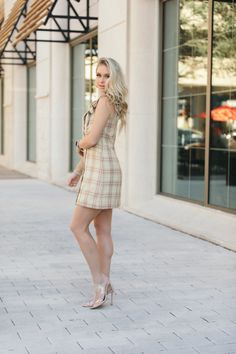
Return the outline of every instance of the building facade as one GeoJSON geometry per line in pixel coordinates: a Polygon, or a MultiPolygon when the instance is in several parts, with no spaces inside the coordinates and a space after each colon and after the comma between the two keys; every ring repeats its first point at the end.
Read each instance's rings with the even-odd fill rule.
{"type": "MultiPolygon", "coordinates": [[[[96,95],[94,84],[97,57],[106,56],[115,58],[122,66],[129,90],[127,124],[126,130],[116,137],[116,150],[123,170],[122,208],[129,211],[232,249],[236,250],[236,99],[236,1],[146,0],[116,0],[82,1],[71,0],[70,10],[66,1],[52,1],[54,18],[50,18],[46,26],[37,27],[37,31],[28,30],[27,60],[18,66],[13,58],[6,65],[6,48],[11,48],[10,42],[1,54],[0,117],[0,164],[20,171],[40,179],[65,186],[68,174],[78,162],[73,143],[81,137],[81,116],[96,95]],[[76,30],[82,28],[73,8],[85,24],[90,16],[89,28],[77,34],[76,30]],[[70,24],[65,18],[59,18],[63,13],[71,18],[70,24]]],[[[20,35],[12,40],[18,43],[12,49],[23,50],[25,43],[24,17],[19,22],[20,35]]],[[[9,17],[16,1],[4,0],[4,22],[9,17]]],[[[29,1],[25,11],[29,12],[33,2],[29,1]]],[[[13,57],[19,57],[18,53],[13,53],[13,57]]]]}

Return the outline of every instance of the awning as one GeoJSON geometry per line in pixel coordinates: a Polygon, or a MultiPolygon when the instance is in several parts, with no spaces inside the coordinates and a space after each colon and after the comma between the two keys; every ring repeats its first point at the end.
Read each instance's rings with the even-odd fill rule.
{"type": "Polygon", "coordinates": [[[3,22],[4,18],[4,9],[3,0],[0,0],[0,29],[3,22]]]}
{"type": "Polygon", "coordinates": [[[35,42],[70,42],[72,33],[83,34],[88,33],[91,29],[91,21],[97,21],[98,18],[94,16],[90,16],[90,1],[86,0],[86,15],[81,16],[76,8],[80,0],[64,0],[67,5],[66,14],[57,14],[57,8],[58,0],[43,0],[39,1],[35,0],[32,4],[15,38],[13,45],[16,46],[20,41],[35,42]],[[38,37],[40,32],[56,32],[61,34],[61,38],[53,38],[47,39],[38,37]],[[48,22],[51,18],[55,28],[50,27],[45,27],[48,22]],[[44,28],[40,27],[44,26],[44,28]]]}
{"type": "Polygon", "coordinates": [[[36,60],[36,42],[68,42],[72,40],[72,34],[87,34],[96,28],[98,17],[90,15],[90,0],[84,0],[81,7],[81,0],[66,0],[62,3],[57,0],[16,0],[12,9],[8,17],[3,23],[0,33],[0,64],[3,65],[7,64],[12,65],[26,64],[30,61],[36,60]],[[56,34],[49,37],[40,36],[40,32],[51,32],[56,34]],[[60,6],[66,4],[66,8],[62,15],[60,6]],[[29,10],[27,7],[30,3],[29,10]],[[48,21],[51,19],[50,24],[48,21]]]}
{"type": "Polygon", "coordinates": [[[227,122],[230,120],[236,120],[236,108],[232,107],[224,106],[219,106],[211,111],[211,118],[216,121],[227,122]]]}
{"type": "Polygon", "coordinates": [[[10,64],[10,65],[26,63],[28,59],[28,54],[30,54],[30,59],[34,58],[34,53],[26,44],[23,49],[19,50],[12,47],[8,47],[8,43],[12,43],[14,34],[18,29],[19,22],[21,18],[26,12],[26,7],[29,0],[16,0],[7,18],[3,23],[0,32],[0,60],[1,64],[10,64]]]}
{"type": "Polygon", "coordinates": [[[53,5],[54,0],[43,0],[39,1],[35,0],[32,4],[21,26],[17,35],[16,36],[13,44],[14,46],[21,41],[26,39],[32,33],[36,31],[40,26],[44,24],[44,23],[43,19],[47,16],[53,5]]]}
{"type": "Polygon", "coordinates": [[[30,34],[36,31],[40,26],[44,25],[44,19],[49,13],[50,12],[54,2],[53,0],[43,0],[39,1],[35,0],[32,4],[20,28],[18,33],[15,38],[13,45],[16,46],[16,44],[30,36],[30,34]]]}
{"type": "MultiPolygon", "coordinates": [[[[236,108],[225,105],[214,108],[215,109],[211,110],[211,119],[215,121],[223,122],[227,122],[231,120],[236,120],[236,108]]],[[[201,118],[205,119],[206,117],[206,112],[203,112],[198,115],[193,115],[193,118],[201,118]]]]}

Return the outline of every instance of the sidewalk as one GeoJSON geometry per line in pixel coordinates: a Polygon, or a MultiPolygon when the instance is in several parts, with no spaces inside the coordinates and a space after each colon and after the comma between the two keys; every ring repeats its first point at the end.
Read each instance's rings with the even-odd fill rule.
{"type": "MultiPolygon", "coordinates": [[[[159,354],[217,354],[236,353],[236,254],[221,247],[176,231],[118,209],[113,209],[113,236],[115,251],[113,258],[111,277],[116,291],[113,307],[109,303],[100,309],[92,310],[80,307],[90,296],[92,288],[89,271],[78,245],[69,228],[72,213],[74,206],[76,194],[66,190],[35,179],[11,179],[0,179],[0,350],[0,354],[14,353],[21,354],[96,354],[159,354]]],[[[94,236],[93,225],[90,229],[94,236]]]]}

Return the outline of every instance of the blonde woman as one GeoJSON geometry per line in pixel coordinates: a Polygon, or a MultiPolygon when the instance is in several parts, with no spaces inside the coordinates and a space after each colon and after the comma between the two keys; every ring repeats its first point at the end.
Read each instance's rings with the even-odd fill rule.
{"type": "Polygon", "coordinates": [[[113,300],[113,294],[114,290],[110,281],[110,272],[111,260],[113,253],[113,245],[111,233],[112,213],[112,208],[120,207],[120,199],[122,178],[122,174],[119,162],[114,147],[118,122],[120,120],[120,131],[125,125],[125,117],[127,110],[127,105],[126,100],[127,90],[120,66],[113,58],[99,58],[96,70],[96,86],[98,90],[99,96],[97,100],[93,102],[88,112],[86,112],[83,118],[83,138],[77,142],[77,147],[81,158],[79,163],[69,178],[68,185],[75,186],[80,179],[80,185],[76,201],[76,205],[70,227],[78,242],[89,267],[92,277],[94,293],[92,299],[87,303],[82,306],[93,309],[98,308],[104,304],[109,294],[111,295],[111,305],[113,300]],[[93,220],[96,233],[96,242],[93,238],[89,230],[89,225],[93,220]]]}

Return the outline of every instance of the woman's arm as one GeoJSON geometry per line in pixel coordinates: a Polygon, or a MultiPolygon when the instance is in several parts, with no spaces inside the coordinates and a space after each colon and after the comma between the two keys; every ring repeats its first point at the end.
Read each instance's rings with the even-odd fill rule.
{"type": "Polygon", "coordinates": [[[74,170],[69,176],[67,182],[68,186],[72,187],[76,185],[80,179],[81,175],[83,174],[84,168],[84,158],[82,157],[79,162],[76,166],[74,170]]]}
{"type": "Polygon", "coordinates": [[[85,149],[87,149],[97,144],[100,138],[108,120],[110,116],[114,111],[113,105],[112,104],[106,96],[104,96],[99,99],[94,115],[94,119],[91,128],[90,132],[79,141],[79,147],[85,149]]]}
{"type": "Polygon", "coordinates": [[[81,157],[79,162],[77,164],[73,172],[79,176],[82,175],[82,174],[84,170],[84,159],[85,158],[81,157]]]}

